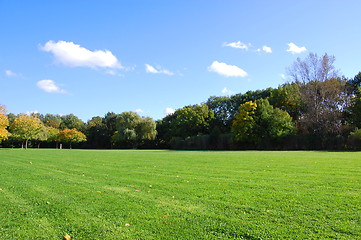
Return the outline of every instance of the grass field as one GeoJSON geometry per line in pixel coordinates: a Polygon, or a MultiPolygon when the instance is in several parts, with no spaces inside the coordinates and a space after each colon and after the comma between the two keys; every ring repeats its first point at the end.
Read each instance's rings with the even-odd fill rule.
{"type": "Polygon", "coordinates": [[[258,151],[222,152],[181,151],[47,150],[22,150],[0,149],[0,239],[62,239],[66,233],[74,239],[361,239],[361,152],[280,152],[258,151]]]}

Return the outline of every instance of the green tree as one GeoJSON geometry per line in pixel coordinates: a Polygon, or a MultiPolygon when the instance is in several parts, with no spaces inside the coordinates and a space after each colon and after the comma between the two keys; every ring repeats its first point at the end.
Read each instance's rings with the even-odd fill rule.
{"type": "Polygon", "coordinates": [[[287,112],[294,120],[295,121],[299,119],[301,112],[301,94],[300,92],[299,85],[295,83],[287,83],[275,89],[273,89],[268,99],[271,105],[287,112]]]}
{"type": "MultiPolygon", "coordinates": [[[[37,117],[29,115],[21,114],[11,123],[10,129],[13,138],[19,140],[23,142],[25,141],[25,149],[29,148],[28,147],[28,141],[31,140],[37,140],[39,137],[43,128],[43,124],[42,123],[37,117]]],[[[23,143],[21,147],[24,147],[23,143]]]]}
{"type": "Polygon", "coordinates": [[[61,119],[62,121],[60,125],[60,129],[67,129],[65,128],[72,129],[74,128],[80,131],[84,131],[85,129],[85,124],[83,121],[73,114],[68,114],[70,115],[61,116],[61,119]]]}
{"type": "Polygon", "coordinates": [[[118,115],[113,112],[108,112],[104,117],[103,119],[102,119],[105,125],[106,129],[104,145],[111,148],[113,147],[113,144],[112,137],[117,130],[116,124],[116,120],[118,115]]]}
{"type": "Polygon", "coordinates": [[[209,109],[213,111],[215,116],[216,124],[219,128],[221,131],[225,132],[229,131],[231,123],[233,116],[232,117],[233,111],[233,105],[231,97],[225,96],[216,97],[218,96],[212,96],[207,100],[206,105],[207,105],[209,109]]]}
{"type": "Polygon", "coordinates": [[[112,139],[116,142],[124,143],[126,147],[132,146],[130,147],[136,148],[146,140],[154,140],[157,134],[156,125],[153,119],[149,118],[141,118],[137,113],[133,112],[123,112],[117,116],[116,122],[117,130],[113,135],[112,139]]]}
{"type": "Polygon", "coordinates": [[[349,80],[348,83],[352,92],[351,103],[346,115],[348,120],[352,125],[358,127],[356,128],[361,128],[361,72],[359,72],[354,78],[349,80]]]}
{"type": "Polygon", "coordinates": [[[233,95],[229,97],[225,96],[218,97],[214,96],[208,98],[206,104],[209,108],[209,109],[213,111],[215,115],[215,120],[214,124],[224,133],[228,133],[230,131],[232,123],[235,118],[236,114],[238,113],[239,107],[242,104],[249,101],[254,101],[258,99],[265,99],[269,97],[273,91],[272,87],[267,89],[252,91],[248,91],[245,93],[241,93],[233,95]]]}
{"type": "Polygon", "coordinates": [[[107,127],[104,121],[101,117],[97,116],[88,121],[86,125],[86,130],[85,132],[87,136],[87,143],[88,143],[90,147],[99,149],[100,148],[104,148],[109,147],[109,143],[110,137],[107,136],[107,127]]]}
{"type": "Polygon", "coordinates": [[[236,118],[233,122],[232,128],[232,132],[234,135],[236,140],[255,143],[259,145],[264,142],[277,139],[294,133],[295,129],[294,122],[293,124],[292,119],[288,113],[278,108],[274,108],[267,99],[259,99],[254,102],[250,101],[243,104],[239,106],[239,112],[236,116],[236,118]]]}
{"type": "Polygon", "coordinates": [[[205,134],[209,134],[212,123],[215,119],[214,112],[208,108],[208,106],[204,104],[200,105],[188,106],[177,110],[169,117],[170,123],[169,122],[170,127],[171,135],[175,137],[181,137],[183,138],[205,134]]]}

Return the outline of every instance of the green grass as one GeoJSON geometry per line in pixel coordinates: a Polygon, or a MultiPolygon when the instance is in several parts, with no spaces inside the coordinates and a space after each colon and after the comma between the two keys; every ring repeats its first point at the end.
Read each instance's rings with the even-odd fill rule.
{"type": "Polygon", "coordinates": [[[285,152],[251,151],[227,152],[163,151],[59,150],[22,150],[0,149],[0,239],[62,239],[66,233],[76,239],[361,239],[361,152],[285,152]]]}

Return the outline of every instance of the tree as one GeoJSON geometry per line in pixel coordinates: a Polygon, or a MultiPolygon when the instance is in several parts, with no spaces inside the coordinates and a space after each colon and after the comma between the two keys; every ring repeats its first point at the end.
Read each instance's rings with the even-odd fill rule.
{"type": "Polygon", "coordinates": [[[155,121],[151,118],[147,117],[148,118],[142,118],[142,119],[139,123],[136,128],[137,139],[140,140],[154,140],[156,137],[157,133],[156,129],[156,125],[155,121]]]}
{"type": "Polygon", "coordinates": [[[235,117],[238,112],[240,105],[246,102],[264,98],[265,99],[269,97],[273,91],[272,87],[267,89],[252,91],[248,91],[242,95],[242,93],[233,95],[229,97],[224,96],[220,97],[213,96],[209,98],[206,103],[210,110],[214,111],[215,117],[215,124],[219,127],[222,132],[229,132],[233,121],[235,117]]]}
{"type": "Polygon", "coordinates": [[[86,141],[86,136],[81,132],[74,128],[72,129],[65,129],[60,131],[59,134],[59,140],[62,142],[69,143],[70,149],[72,148],[72,143],[77,143],[86,141]]]}
{"type": "Polygon", "coordinates": [[[326,54],[319,58],[316,54],[310,53],[304,60],[298,59],[289,69],[289,74],[294,81],[299,86],[301,99],[301,114],[299,118],[299,123],[301,132],[316,136],[323,137],[340,133],[344,122],[344,114],[350,103],[350,90],[348,82],[345,78],[339,76],[338,72],[333,65],[335,60],[334,56],[330,56],[326,54]]]}
{"type": "Polygon", "coordinates": [[[112,137],[117,130],[116,124],[116,120],[118,115],[113,112],[109,112],[104,116],[103,121],[104,123],[106,128],[105,139],[105,143],[104,141],[105,146],[112,148],[113,146],[113,144],[112,137]]]}
{"type": "Polygon", "coordinates": [[[198,105],[188,106],[177,110],[168,118],[170,121],[169,123],[170,127],[171,135],[175,137],[180,137],[184,138],[194,136],[210,133],[211,124],[215,119],[214,112],[208,108],[208,106],[204,104],[198,105]]]}
{"type": "Polygon", "coordinates": [[[50,143],[53,142],[57,142],[55,143],[59,142],[60,139],[59,138],[60,130],[56,128],[52,127],[46,127],[47,137],[46,141],[50,143]]]}
{"type": "Polygon", "coordinates": [[[324,136],[328,134],[337,134],[341,132],[342,126],[344,123],[344,113],[348,107],[351,101],[350,96],[345,79],[339,78],[331,78],[333,79],[326,80],[322,82],[318,81],[312,81],[302,86],[301,85],[302,114],[300,120],[299,120],[302,131],[310,134],[316,134],[320,136],[324,136]]]}
{"type": "Polygon", "coordinates": [[[299,119],[301,112],[301,95],[300,90],[298,84],[294,83],[287,83],[275,89],[273,89],[268,99],[271,105],[287,112],[293,119],[295,121],[299,119]]]}
{"type": "Polygon", "coordinates": [[[6,114],[6,110],[5,106],[1,105],[0,106],[0,143],[4,140],[6,140],[10,135],[10,134],[7,129],[8,125],[9,127],[9,122],[8,118],[6,114]]]}
{"type": "Polygon", "coordinates": [[[328,79],[335,78],[339,77],[339,71],[334,67],[335,57],[333,56],[329,56],[326,52],[322,57],[318,57],[318,55],[314,53],[310,53],[303,61],[300,57],[287,69],[288,74],[295,82],[303,84],[314,81],[318,81],[322,82],[328,79]]]}
{"type": "Polygon", "coordinates": [[[49,132],[48,134],[47,127],[43,125],[42,125],[40,130],[35,140],[39,141],[38,142],[38,148],[40,148],[40,143],[46,141],[47,141],[47,140],[49,136],[49,132]]]}
{"type": "Polygon", "coordinates": [[[154,120],[150,118],[141,118],[137,113],[133,112],[123,112],[117,116],[116,121],[117,130],[112,137],[113,141],[117,142],[121,142],[127,146],[131,146],[136,148],[146,140],[154,140],[157,134],[156,127],[154,120]]]}
{"type": "Polygon", "coordinates": [[[43,121],[44,125],[48,127],[52,127],[58,129],[60,128],[62,121],[62,119],[60,115],[46,114],[44,117],[43,121]]]}
{"type": "MultiPolygon", "coordinates": [[[[21,141],[25,141],[25,149],[29,148],[28,147],[28,141],[31,140],[37,140],[43,128],[43,124],[37,117],[29,115],[21,114],[11,123],[10,128],[13,138],[21,141]]],[[[23,148],[23,143],[22,146],[23,148]]]]}
{"type": "Polygon", "coordinates": [[[245,141],[257,137],[255,132],[254,130],[256,122],[255,119],[255,112],[257,108],[257,104],[251,101],[245,103],[240,105],[239,109],[239,113],[236,116],[235,120],[233,121],[232,128],[232,132],[237,140],[240,141],[245,141]]]}
{"type": "Polygon", "coordinates": [[[225,96],[216,97],[218,96],[212,96],[210,97],[209,97],[206,103],[209,109],[213,111],[214,113],[217,126],[225,132],[229,131],[230,126],[231,124],[233,111],[233,104],[231,98],[232,97],[225,96]]]}
{"type": "Polygon", "coordinates": [[[61,119],[62,121],[60,125],[60,129],[67,129],[65,128],[71,129],[75,128],[80,131],[84,131],[85,127],[85,125],[83,121],[73,114],[68,114],[70,115],[61,116],[61,119]]]}
{"type": "Polygon", "coordinates": [[[351,90],[356,96],[361,97],[361,72],[359,72],[354,78],[349,80],[348,83],[350,86],[351,90]]]}
{"type": "Polygon", "coordinates": [[[361,128],[361,72],[359,72],[354,78],[349,80],[348,83],[352,92],[351,103],[347,113],[347,119],[352,125],[358,127],[356,128],[361,128]]]}
{"type": "Polygon", "coordinates": [[[256,143],[258,145],[264,142],[277,139],[291,134],[295,131],[295,127],[291,117],[288,113],[278,108],[274,108],[267,99],[259,99],[254,102],[250,101],[243,104],[239,106],[239,112],[236,116],[236,118],[233,122],[232,128],[232,132],[234,135],[236,140],[240,141],[256,143]]]}
{"type": "Polygon", "coordinates": [[[87,122],[86,127],[87,143],[93,148],[103,148],[110,147],[108,143],[110,139],[110,135],[108,138],[107,133],[107,127],[102,118],[98,116],[93,118],[87,122]]]}

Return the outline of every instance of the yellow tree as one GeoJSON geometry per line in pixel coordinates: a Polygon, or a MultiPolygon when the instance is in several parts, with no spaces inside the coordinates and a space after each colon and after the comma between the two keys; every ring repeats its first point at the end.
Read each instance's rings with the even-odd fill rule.
{"type": "Polygon", "coordinates": [[[59,141],[60,130],[56,128],[52,127],[46,127],[47,137],[46,141],[50,143],[51,142],[55,142],[56,144],[56,149],[59,141]]]}
{"type": "Polygon", "coordinates": [[[59,139],[61,142],[65,142],[70,144],[70,150],[71,148],[71,144],[73,143],[77,143],[86,141],[86,137],[83,133],[79,131],[75,128],[71,129],[65,129],[60,131],[59,134],[59,139]]]}
{"type": "Polygon", "coordinates": [[[237,140],[246,140],[252,138],[253,134],[253,130],[255,123],[255,113],[257,108],[257,104],[252,101],[250,101],[240,105],[239,109],[239,113],[236,115],[236,119],[234,120],[233,121],[232,128],[232,132],[237,140]]]}
{"type": "Polygon", "coordinates": [[[10,135],[6,128],[9,126],[8,116],[7,118],[6,114],[6,110],[5,106],[1,105],[0,106],[0,142],[7,139],[10,135]]]}
{"type": "Polygon", "coordinates": [[[43,125],[41,121],[35,116],[31,116],[24,114],[20,114],[12,123],[10,127],[10,130],[14,138],[19,140],[23,142],[21,147],[24,147],[23,143],[25,142],[25,149],[29,148],[28,147],[28,141],[30,140],[34,140],[38,139],[39,135],[43,129],[43,125]]]}

